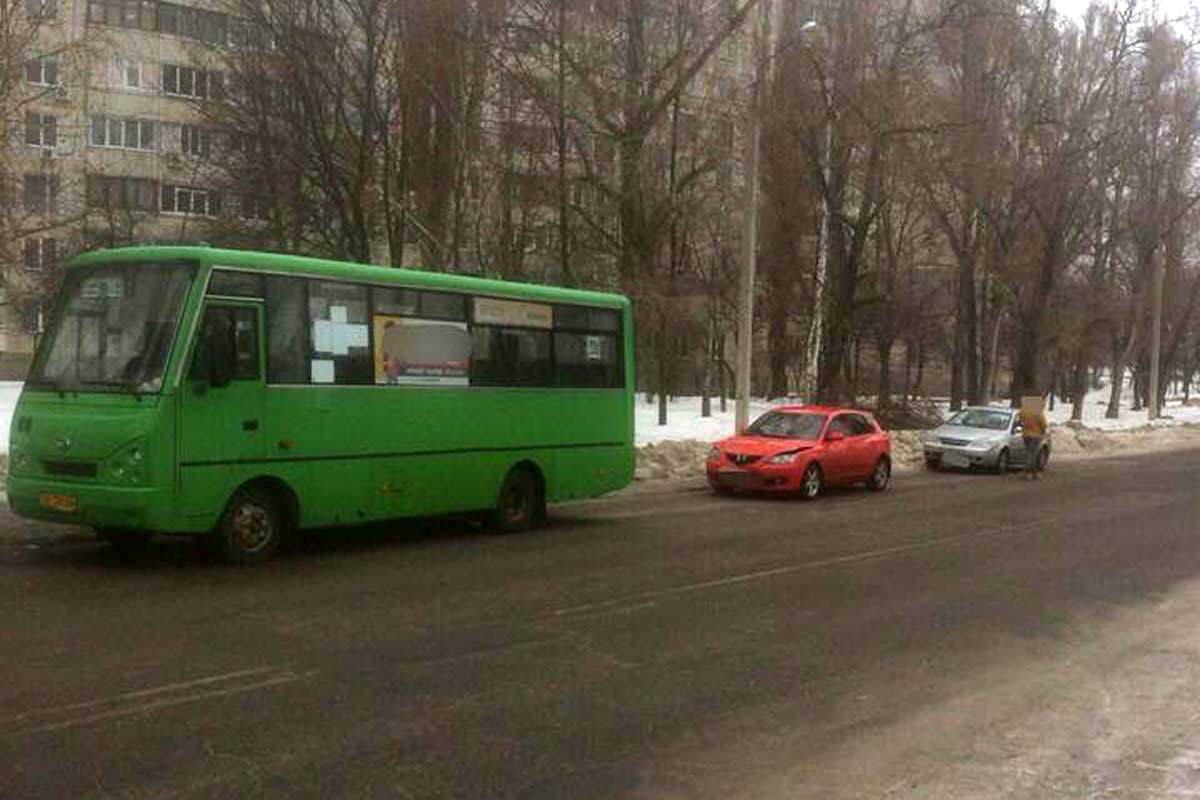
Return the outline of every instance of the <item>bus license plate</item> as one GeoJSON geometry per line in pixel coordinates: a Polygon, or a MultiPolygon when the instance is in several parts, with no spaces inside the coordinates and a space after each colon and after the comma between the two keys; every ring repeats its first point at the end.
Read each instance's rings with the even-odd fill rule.
{"type": "Polygon", "coordinates": [[[41,507],[62,513],[76,513],[78,506],[78,502],[77,497],[72,495],[50,494],[39,494],[39,503],[41,507]]]}

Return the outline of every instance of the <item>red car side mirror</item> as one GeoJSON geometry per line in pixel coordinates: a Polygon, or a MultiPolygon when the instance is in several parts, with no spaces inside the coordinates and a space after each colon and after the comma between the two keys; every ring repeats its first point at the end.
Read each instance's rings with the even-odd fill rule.
{"type": "Polygon", "coordinates": [[[841,441],[845,439],[844,433],[840,431],[830,431],[826,436],[826,441],[831,443],[841,441]]]}

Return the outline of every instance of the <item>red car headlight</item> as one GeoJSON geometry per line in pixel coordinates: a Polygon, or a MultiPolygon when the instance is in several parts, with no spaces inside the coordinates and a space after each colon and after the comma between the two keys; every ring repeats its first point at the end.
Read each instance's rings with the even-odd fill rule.
{"type": "Polygon", "coordinates": [[[797,451],[795,452],[781,453],[765,459],[765,463],[773,465],[783,465],[795,463],[797,459],[801,456],[801,452],[797,451]]]}
{"type": "Polygon", "coordinates": [[[722,454],[720,448],[713,446],[708,453],[707,460],[711,462],[712,461],[720,461],[722,454]]]}

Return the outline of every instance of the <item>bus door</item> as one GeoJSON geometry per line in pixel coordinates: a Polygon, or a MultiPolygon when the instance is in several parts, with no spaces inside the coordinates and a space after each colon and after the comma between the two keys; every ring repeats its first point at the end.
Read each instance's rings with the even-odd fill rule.
{"type": "Polygon", "coordinates": [[[261,459],[265,454],[263,431],[264,390],[263,303],[209,300],[206,304],[183,391],[181,410],[181,446],[180,459],[186,486],[189,470],[205,467],[227,468],[233,462],[261,459]]]}

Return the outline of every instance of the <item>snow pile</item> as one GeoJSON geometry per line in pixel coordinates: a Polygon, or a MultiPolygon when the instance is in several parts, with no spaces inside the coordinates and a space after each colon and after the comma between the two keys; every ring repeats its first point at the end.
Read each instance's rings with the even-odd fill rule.
{"type": "Polygon", "coordinates": [[[1200,426],[1175,424],[1147,426],[1122,430],[1097,430],[1075,425],[1052,426],[1053,451],[1057,454],[1097,454],[1124,451],[1145,452],[1192,445],[1200,445],[1200,426]]]}
{"type": "Polygon", "coordinates": [[[920,440],[920,431],[903,430],[901,431],[890,431],[892,460],[894,465],[898,467],[913,467],[921,465],[924,460],[923,450],[920,440]]]}
{"type": "Polygon", "coordinates": [[[635,480],[646,480],[670,478],[695,478],[703,475],[706,457],[713,444],[709,442],[690,440],[681,441],[663,441],[642,446],[637,449],[637,462],[635,472],[635,480]]]}
{"type": "Polygon", "coordinates": [[[23,384],[22,382],[8,381],[0,381],[0,435],[2,439],[0,443],[0,452],[7,453],[9,428],[23,384]]]}

